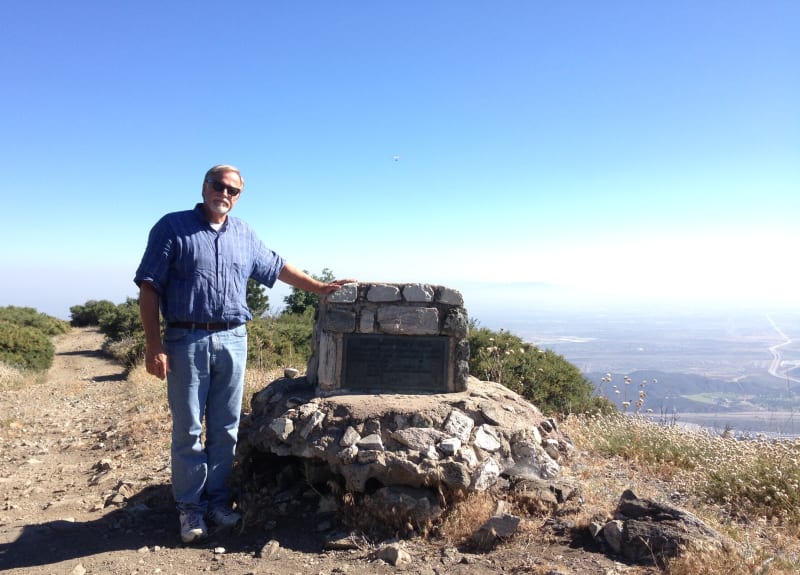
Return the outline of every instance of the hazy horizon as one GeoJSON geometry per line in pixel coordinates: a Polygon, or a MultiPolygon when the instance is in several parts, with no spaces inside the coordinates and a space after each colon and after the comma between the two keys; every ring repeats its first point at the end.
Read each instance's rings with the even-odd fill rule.
{"type": "MultiPolygon", "coordinates": [[[[771,311],[800,311],[800,302],[784,301],[735,301],[723,297],[712,299],[705,298],[687,299],[652,298],[596,294],[590,289],[571,288],[539,282],[463,282],[457,285],[445,284],[462,292],[469,317],[480,324],[495,329],[505,328],[513,330],[513,326],[523,324],[533,316],[541,315],[589,313],[593,314],[612,313],[656,315],[674,313],[767,313],[771,311]]],[[[117,294],[102,294],[100,290],[92,291],[79,284],[62,286],[54,290],[50,298],[44,299],[38,294],[21,295],[13,299],[0,302],[0,306],[11,305],[34,308],[41,312],[63,319],[69,319],[69,308],[93,300],[109,300],[116,304],[123,303],[127,297],[137,297],[138,290],[131,280],[131,288],[118,290],[117,294]]],[[[280,282],[273,288],[265,291],[269,298],[271,313],[276,313],[284,307],[283,298],[292,291],[289,286],[280,282]]]]}

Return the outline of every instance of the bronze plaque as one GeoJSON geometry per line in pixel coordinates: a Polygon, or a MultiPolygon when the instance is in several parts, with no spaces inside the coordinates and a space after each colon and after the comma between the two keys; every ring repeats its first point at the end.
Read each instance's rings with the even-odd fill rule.
{"type": "Polygon", "coordinates": [[[378,393],[387,391],[398,392],[448,392],[447,380],[449,353],[449,338],[438,336],[401,336],[370,334],[345,334],[344,339],[342,377],[342,388],[361,391],[370,391],[378,393]]]}

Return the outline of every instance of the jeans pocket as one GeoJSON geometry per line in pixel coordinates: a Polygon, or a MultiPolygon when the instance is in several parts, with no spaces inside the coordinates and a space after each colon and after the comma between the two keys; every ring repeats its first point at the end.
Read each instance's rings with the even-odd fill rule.
{"type": "Polygon", "coordinates": [[[183,328],[172,328],[166,328],[164,331],[163,339],[165,343],[177,343],[186,338],[190,330],[183,328]]]}

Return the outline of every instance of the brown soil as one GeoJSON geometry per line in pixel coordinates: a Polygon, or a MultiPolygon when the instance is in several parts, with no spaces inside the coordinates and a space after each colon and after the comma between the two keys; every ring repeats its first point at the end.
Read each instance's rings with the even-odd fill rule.
{"type": "MultiPolygon", "coordinates": [[[[439,539],[418,537],[403,542],[412,562],[395,566],[373,557],[379,542],[364,542],[351,550],[325,551],[321,520],[306,510],[238,532],[214,532],[200,545],[182,545],[177,533],[178,519],[171,500],[169,481],[169,413],[163,412],[142,416],[139,389],[127,379],[121,367],[101,354],[102,335],[91,329],[76,329],[56,339],[56,361],[43,382],[1,392],[0,399],[0,572],[34,574],[135,574],[142,573],[187,574],[204,571],[221,571],[229,575],[262,574],[409,573],[429,575],[517,573],[602,575],[656,573],[651,569],[617,563],[570,530],[570,517],[525,516],[522,529],[511,539],[484,553],[439,539]]],[[[159,394],[161,387],[154,380],[149,387],[159,394]]]]}

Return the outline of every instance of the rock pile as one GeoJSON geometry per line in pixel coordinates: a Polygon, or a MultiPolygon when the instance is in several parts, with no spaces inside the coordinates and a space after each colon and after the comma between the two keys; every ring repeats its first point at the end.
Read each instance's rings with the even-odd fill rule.
{"type": "Polygon", "coordinates": [[[557,422],[547,417],[523,398],[502,385],[470,378],[467,390],[462,392],[418,395],[390,394],[353,394],[318,397],[314,388],[305,378],[284,378],[274,382],[253,396],[251,414],[242,427],[239,460],[271,456],[300,458],[307,462],[306,469],[315,468],[315,481],[334,481],[348,492],[369,493],[385,509],[401,509],[419,523],[435,518],[442,512],[438,498],[439,494],[486,490],[511,478],[543,482],[554,480],[560,472],[559,460],[574,447],[559,432],[557,422]],[[320,466],[327,471],[320,475],[320,466]]]}
{"type": "Polygon", "coordinates": [[[342,475],[347,490],[364,492],[369,482],[390,485],[442,487],[448,490],[484,490],[495,484],[501,475],[552,480],[559,474],[559,458],[573,447],[559,434],[556,421],[543,416],[539,410],[517,394],[499,384],[470,379],[468,392],[422,395],[342,395],[323,398],[315,396],[313,387],[303,378],[278,380],[253,396],[245,443],[252,449],[281,456],[293,456],[324,461],[334,474],[342,475]]]}

